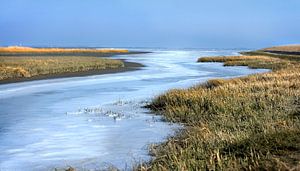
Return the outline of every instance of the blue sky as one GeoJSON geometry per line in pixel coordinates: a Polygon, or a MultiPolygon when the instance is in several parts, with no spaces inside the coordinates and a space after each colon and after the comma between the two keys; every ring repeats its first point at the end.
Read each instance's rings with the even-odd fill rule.
{"type": "Polygon", "coordinates": [[[14,45],[35,46],[71,46],[122,47],[158,47],[181,48],[257,48],[276,45],[300,43],[300,0],[294,0],[205,0],[88,0],[1,0],[0,13],[0,46],[14,45]]]}

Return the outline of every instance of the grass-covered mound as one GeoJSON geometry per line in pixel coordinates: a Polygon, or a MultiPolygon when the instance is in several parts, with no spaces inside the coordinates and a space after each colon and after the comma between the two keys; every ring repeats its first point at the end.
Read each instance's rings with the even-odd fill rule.
{"type": "Polygon", "coordinates": [[[148,106],[153,110],[164,116],[167,121],[183,123],[186,127],[174,137],[169,138],[166,142],[153,147],[151,150],[154,158],[150,163],[139,166],[139,170],[253,170],[281,170],[300,169],[300,64],[286,59],[273,58],[264,56],[240,56],[236,57],[218,57],[200,58],[198,62],[223,62],[227,65],[233,66],[238,65],[249,66],[253,68],[266,68],[274,70],[268,73],[251,75],[246,77],[225,80],[221,79],[215,79],[194,87],[187,89],[176,89],[159,96],[148,106]]]}

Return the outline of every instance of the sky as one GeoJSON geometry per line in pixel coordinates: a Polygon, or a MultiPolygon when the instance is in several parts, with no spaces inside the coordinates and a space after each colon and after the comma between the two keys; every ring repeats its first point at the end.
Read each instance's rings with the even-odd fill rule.
{"type": "Polygon", "coordinates": [[[183,48],[257,48],[288,44],[300,44],[300,0],[197,0],[0,0],[0,46],[9,46],[14,45],[44,47],[146,47],[183,48]]]}

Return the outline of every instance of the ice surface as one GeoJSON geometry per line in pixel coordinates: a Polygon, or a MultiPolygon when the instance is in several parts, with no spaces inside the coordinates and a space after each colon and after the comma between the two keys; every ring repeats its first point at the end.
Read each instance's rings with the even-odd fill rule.
{"type": "Polygon", "coordinates": [[[143,101],[148,100],[171,88],[181,88],[188,87],[205,80],[217,77],[228,78],[266,71],[267,70],[253,70],[246,67],[224,67],[219,63],[196,63],[198,56],[223,55],[234,55],[238,52],[234,50],[153,50],[153,53],[121,56],[113,57],[125,59],[147,65],[143,69],[130,72],[82,77],[53,79],[0,85],[0,170],[46,170],[71,166],[84,170],[89,169],[104,168],[112,165],[122,169],[130,169],[134,163],[144,160],[149,160],[147,148],[149,144],[163,141],[168,135],[172,135],[178,126],[160,121],[160,117],[152,114],[146,109],[140,107],[144,105],[143,101]]]}

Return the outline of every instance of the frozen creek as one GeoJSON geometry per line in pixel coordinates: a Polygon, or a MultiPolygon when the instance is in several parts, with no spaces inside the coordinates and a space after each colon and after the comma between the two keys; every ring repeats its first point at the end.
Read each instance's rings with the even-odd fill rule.
{"type": "Polygon", "coordinates": [[[0,85],[0,170],[52,170],[56,168],[75,167],[80,170],[99,169],[104,169],[112,165],[123,170],[130,169],[134,163],[144,160],[149,160],[147,148],[149,144],[161,142],[168,136],[173,134],[178,126],[160,121],[160,117],[152,114],[147,109],[141,108],[146,100],[150,100],[157,95],[172,88],[185,88],[212,78],[225,78],[241,76],[266,71],[249,69],[245,67],[224,67],[219,63],[196,63],[197,57],[202,56],[227,55],[236,55],[239,50],[150,50],[154,53],[112,57],[125,59],[129,61],[141,63],[147,66],[140,70],[113,74],[44,80],[0,85]]]}

